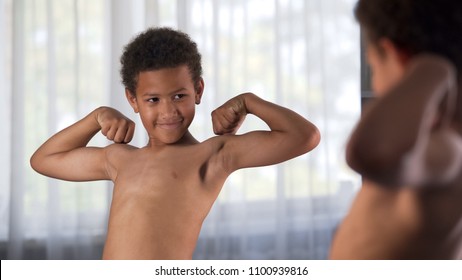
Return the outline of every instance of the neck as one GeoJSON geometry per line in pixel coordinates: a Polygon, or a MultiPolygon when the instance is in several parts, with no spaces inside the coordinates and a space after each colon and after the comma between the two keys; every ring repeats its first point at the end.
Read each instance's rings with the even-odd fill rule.
{"type": "Polygon", "coordinates": [[[169,146],[187,146],[197,144],[199,143],[199,141],[195,139],[189,131],[185,131],[187,132],[176,142],[172,143],[164,143],[158,140],[159,139],[150,138],[147,147],[155,147],[157,148],[169,146]]]}
{"type": "Polygon", "coordinates": [[[197,144],[199,143],[199,141],[195,139],[189,131],[189,129],[183,136],[180,140],[175,143],[171,144],[174,145],[179,145],[183,146],[197,144]]]}

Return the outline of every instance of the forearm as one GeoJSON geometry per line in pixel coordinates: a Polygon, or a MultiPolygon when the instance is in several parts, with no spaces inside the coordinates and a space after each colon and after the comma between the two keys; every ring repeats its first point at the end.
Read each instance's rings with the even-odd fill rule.
{"type": "Polygon", "coordinates": [[[409,66],[409,70],[401,83],[380,99],[365,113],[351,137],[347,147],[347,161],[352,168],[370,179],[385,183],[397,183],[402,178],[405,158],[409,156],[423,160],[426,147],[432,128],[439,117],[441,104],[448,92],[449,84],[455,82],[454,71],[452,65],[444,60],[434,57],[421,57],[409,66]]]}
{"type": "Polygon", "coordinates": [[[33,158],[40,158],[46,156],[70,151],[78,148],[85,147],[95,134],[100,131],[100,127],[96,119],[97,110],[101,110],[98,108],[85,117],[79,121],[57,133],[50,138],[42,145],[38,149],[34,154],[33,158]]]}
{"type": "Polygon", "coordinates": [[[44,143],[32,156],[30,162],[33,169],[44,175],[55,178],[72,181],[82,181],[107,179],[106,168],[104,162],[104,154],[102,149],[98,148],[85,148],[91,138],[101,129],[96,119],[96,114],[99,109],[97,109],[81,120],[57,133],[44,143]]]}

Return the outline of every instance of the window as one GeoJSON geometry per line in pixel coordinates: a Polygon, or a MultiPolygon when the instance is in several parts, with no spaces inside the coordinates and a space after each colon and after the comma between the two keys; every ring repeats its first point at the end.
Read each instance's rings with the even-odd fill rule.
{"type": "MultiPolygon", "coordinates": [[[[10,69],[13,77],[11,89],[5,90],[13,105],[11,109],[5,106],[11,140],[1,144],[2,162],[6,174],[12,170],[12,178],[3,179],[7,187],[0,190],[2,204],[0,240],[6,241],[8,249],[7,258],[89,259],[100,257],[111,198],[111,184],[106,182],[72,183],[46,178],[34,172],[29,165],[29,158],[36,148],[55,132],[83,117],[96,107],[103,105],[113,106],[138,121],[134,146],[146,145],[146,137],[137,116],[132,113],[125,99],[119,76],[119,57],[123,46],[137,33],[149,26],[170,26],[187,32],[198,45],[203,57],[205,88],[202,104],[198,106],[191,131],[201,141],[212,136],[210,112],[231,97],[242,92],[251,91],[268,100],[293,109],[317,125],[322,133],[322,142],[313,152],[276,166],[241,170],[231,175],[203,226],[194,258],[203,259],[325,259],[335,227],[345,214],[361,179],[347,167],[344,158],[344,144],[360,113],[360,65],[359,30],[352,16],[353,0],[277,0],[273,1],[253,0],[222,1],[202,0],[154,1],[34,0],[0,1],[2,12],[10,17],[14,11],[14,52],[11,61],[5,58],[8,51],[1,43],[0,78],[7,81],[10,69]]],[[[249,117],[240,131],[267,128],[259,119],[249,117]]],[[[90,144],[100,146],[108,144],[103,136],[97,136],[90,144]]],[[[0,31],[6,33],[12,24],[2,17],[0,31]]]]}

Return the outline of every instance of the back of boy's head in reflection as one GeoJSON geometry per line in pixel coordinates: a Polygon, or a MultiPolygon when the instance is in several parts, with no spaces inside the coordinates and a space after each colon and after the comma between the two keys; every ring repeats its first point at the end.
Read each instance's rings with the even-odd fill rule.
{"type": "MultiPolygon", "coordinates": [[[[387,49],[391,45],[397,49],[397,62],[405,66],[413,56],[423,53],[430,53],[439,55],[446,58],[454,64],[460,73],[462,69],[462,5],[461,1],[447,0],[359,0],[355,10],[355,14],[364,34],[366,44],[368,49],[373,48],[373,53],[383,60],[387,49]]],[[[371,58],[369,53],[369,62],[374,74],[374,79],[396,79],[403,73],[398,69],[393,69],[389,72],[382,73],[384,69],[373,69],[377,66],[371,58]]],[[[385,83],[393,84],[393,81],[374,81],[377,88],[373,89],[379,95],[388,88],[383,88],[385,83]]],[[[391,62],[381,60],[381,64],[392,67],[391,62]]]]}

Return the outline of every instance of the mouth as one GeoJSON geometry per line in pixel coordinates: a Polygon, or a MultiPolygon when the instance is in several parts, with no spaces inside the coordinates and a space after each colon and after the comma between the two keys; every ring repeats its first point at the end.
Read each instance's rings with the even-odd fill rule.
{"type": "Polygon", "coordinates": [[[176,129],[181,126],[182,122],[182,120],[178,120],[174,121],[170,121],[161,123],[157,123],[156,126],[163,129],[168,130],[172,130],[176,129]]]}

